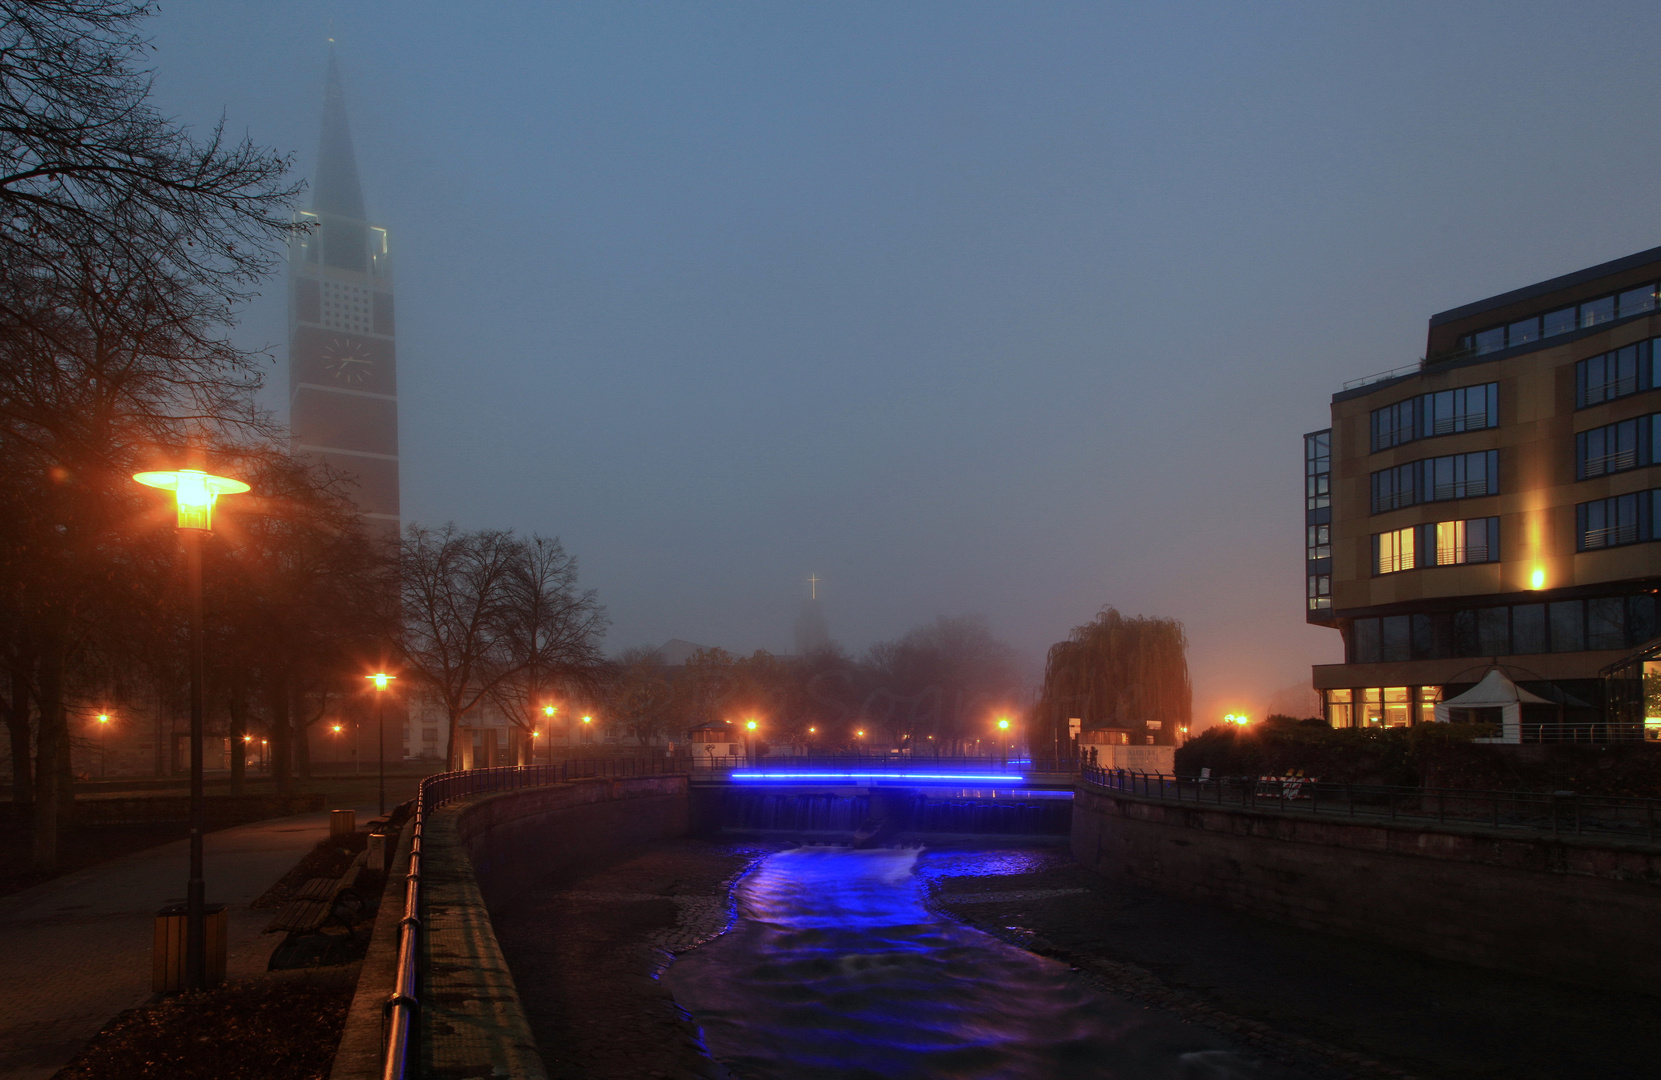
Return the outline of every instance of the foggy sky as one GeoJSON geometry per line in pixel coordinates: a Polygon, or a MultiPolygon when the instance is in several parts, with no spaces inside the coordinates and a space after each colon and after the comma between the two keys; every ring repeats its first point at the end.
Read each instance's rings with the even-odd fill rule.
{"type": "MultiPolygon", "coordinates": [[[[1044,650],[1102,607],[1180,618],[1189,629],[1197,722],[1264,704],[1340,654],[1337,633],[1304,625],[1300,434],[1327,425],[1329,396],[1349,379],[1416,361],[1431,313],[1661,243],[1655,218],[1661,171],[1653,114],[1661,89],[1661,12],[1652,4],[561,4],[244,3],[174,0],[152,24],[160,106],[194,125],[219,118],[314,168],[326,38],[333,24],[370,216],[392,230],[397,273],[403,499],[406,520],[559,534],[611,613],[610,649],[680,637],[737,651],[788,651],[799,602],[817,572],[833,636],[855,651],[939,615],[980,614],[1038,670],[1044,650]]],[[[279,276],[245,315],[242,340],[274,349],[272,405],[284,401],[285,285],[279,276]]]]}

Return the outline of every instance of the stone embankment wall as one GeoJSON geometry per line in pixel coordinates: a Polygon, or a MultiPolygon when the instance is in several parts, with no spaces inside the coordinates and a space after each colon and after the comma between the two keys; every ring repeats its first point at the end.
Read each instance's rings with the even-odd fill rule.
{"type": "Polygon", "coordinates": [[[1522,974],[1653,994],[1661,992],[1661,848],[1473,827],[1380,823],[1247,809],[1172,803],[1081,785],[1074,801],[1072,847],[1078,861],[1102,873],[1167,891],[1227,904],[1278,921],[1522,974]]]}
{"type": "MultiPolygon", "coordinates": [[[[423,831],[423,977],[420,1025],[421,1076],[505,1076],[533,1080],[546,1076],[510,972],[490,922],[488,909],[573,869],[651,841],[686,834],[690,825],[686,776],[662,776],[631,779],[597,779],[469,797],[431,814],[423,831]]],[[[378,1079],[380,1006],[390,992],[397,951],[397,921],[402,912],[402,867],[408,866],[408,828],[385,896],[330,1080],[378,1079]]]]}

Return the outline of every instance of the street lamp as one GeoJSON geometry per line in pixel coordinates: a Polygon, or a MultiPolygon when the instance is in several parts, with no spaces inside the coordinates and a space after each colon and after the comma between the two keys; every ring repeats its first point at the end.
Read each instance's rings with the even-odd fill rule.
{"type": "Polygon", "coordinates": [[[381,671],[365,677],[373,683],[376,691],[377,709],[377,748],[379,787],[379,815],[384,816],[386,812],[385,805],[384,714],[384,693],[396,677],[381,671]]]}
{"type": "Polygon", "coordinates": [[[106,738],[110,717],[108,713],[101,712],[97,716],[97,721],[99,725],[100,741],[100,777],[104,778],[106,774],[106,738]]]}
{"type": "Polygon", "coordinates": [[[190,864],[187,894],[185,985],[187,990],[201,990],[207,987],[205,887],[203,872],[203,837],[205,832],[203,683],[204,679],[204,642],[202,584],[202,536],[212,530],[212,511],[219,496],[247,492],[250,486],[236,479],[212,475],[196,469],[136,473],[132,479],[143,485],[171,491],[175,494],[176,526],[185,547],[190,608],[190,864]]]}
{"type": "Polygon", "coordinates": [[[746,759],[753,764],[754,760],[753,743],[753,736],[758,727],[756,719],[749,719],[746,724],[746,759]]]}
{"type": "MultiPolygon", "coordinates": [[[[1010,728],[1010,721],[1005,717],[1000,717],[996,723],[1001,735],[1007,736],[1010,728]]],[[[1000,738],[1000,749],[1003,750],[1005,761],[1008,757],[1008,744],[1005,738],[1000,738]]]]}
{"type": "Polygon", "coordinates": [[[545,756],[548,763],[551,765],[553,736],[552,735],[552,726],[553,718],[557,712],[557,707],[550,704],[544,706],[542,711],[548,719],[547,728],[549,739],[545,756]]]}
{"type": "MultiPolygon", "coordinates": [[[[590,739],[590,733],[592,729],[586,726],[581,730],[584,732],[583,737],[586,744],[590,739]]],[[[584,725],[592,725],[592,716],[588,715],[584,715],[581,719],[584,725]]]]}

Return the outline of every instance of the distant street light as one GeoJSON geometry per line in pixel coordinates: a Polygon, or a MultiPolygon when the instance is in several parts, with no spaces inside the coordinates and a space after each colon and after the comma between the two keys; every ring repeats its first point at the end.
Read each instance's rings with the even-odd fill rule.
{"type": "Polygon", "coordinates": [[[753,763],[755,759],[753,745],[753,735],[758,726],[756,720],[751,719],[746,722],[746,739],[745,743],[746,751],[746,759],[753,763]]]}
{"type": "Polygon", "coordinates": [[[377,709],[377,747],[379,790],[379,815],[384,816],[386,812],[385,801],[384,704],[385,692],[390,684],[396,677],[381,671],[365,677],[373,683],[376,691],[377,709]]]}
{"type": "Polygon", "coordinates": [[[106,777],[106,738],[110,717],[108,713],[99,713],[96,718],[99,725],[100,741],[100,778],[106,777]]]}
{"type": "Polygon", "coordinates": [[[176,505],[176,524],[186,551],[191,622],[190,645],[190,865],[187,893],[185,988],[196,992],[207,987],[207,973],[203,837],[205,832],[203,683],[204,679],[204,643],[202,582],[202,536],[211,531],[213,507],[220,496],[250,491],[249,485],[235,479],[208,474],[198,469],[140,472],[132,478],[143,485],[173,491],[176,505]]]}
{"type": "Polygon", "coordinates": [[[545,752],[545,759],[550,765],[552,760],[552,753],[553,735],[552,728],[553,718],[557,712],[557,707],[551,704],[543,706],[543,713],[548,719],[547,725],[548,739],[545,752]]]}

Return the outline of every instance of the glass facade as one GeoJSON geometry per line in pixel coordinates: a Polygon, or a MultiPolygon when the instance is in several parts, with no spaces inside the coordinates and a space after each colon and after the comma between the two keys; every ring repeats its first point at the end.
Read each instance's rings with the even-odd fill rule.
{"type": "Polygon", "coordinates": [[[1585,408],[1655,388],[1658,384],[1656,379],[1657,339],[1647,340],[1580,361],[1576,366],[1576,409],[1585,408]]]}
{"type": "Polygon", "coordinates": [[[1648,592],[1631,595],[1535,603],[1499,604],[1442,611],[1357,618],[1352,621],[1346,643],[1346,663],[1374,663],[1633,648],[1655,637],[1658,631],[1656,596],[1648,592]]]}
{"type": "Polygon", "coordinates": [[[1421,524],[1376,534],[1372,538],[1372,573],[1376,575],[1433,567],[1500,561],[1499,517],[1491,517],[1421,524]]]}
{"type": "Polygon", "coordinates": [[[1307,608],[1311,611],[1329,610],[1331,602],[1331,429],[1308,433],[1304,438],[1306,509],[1306,568],[1307,608]]]}
{"type": "Polygon", "coordinates": [[[1425,438],[1497,427],[1499,423],[1498,382],[1423,394],[1372,411],[1370,417],[1370,444],[1373,452],[1425,438]]]}
{"type": "Polygon", "coordinates": [[[1332,728],[1394,728],[1435,721],[1434,707],[1442,698],[1442,688],[1433,686],[1418,687],[1396,686],[1329,689],[1323,693],[1325,719],[1332,728]]]}
{"type": "Polygon", "coordinates": [[[1468,334],[1459,339],[1458,348],[1462,352],[1480,355],[1531,343],[1575,330],[1588,328],[1656,310],[1657,285],[1652,283],[1556,309],[1546,313],[1468,334]]]}
{"type": "Polygon", "coordinates": [[[1576,433],[1576,480],[1583,480],[1648,466],[1655,463],[1656,431],[1661,422],[1661,413],[1621,421],[1576,433]]]}
{"type": "Polygon", "coordinates": [[[1576,509],[1577,551],[1588,551],[1661,539],[1661,489],[1653,489],[1577,504],[1576,509]]]}
{"type": "Polygon", "coordinates": [[[1499,490],[1498,450],[1488,450],[1419,460],[1372,473],[1370,478],[1371,512],[1377,514],[1425,502],[1445,501],[1496,494],[1499,490]]]}

